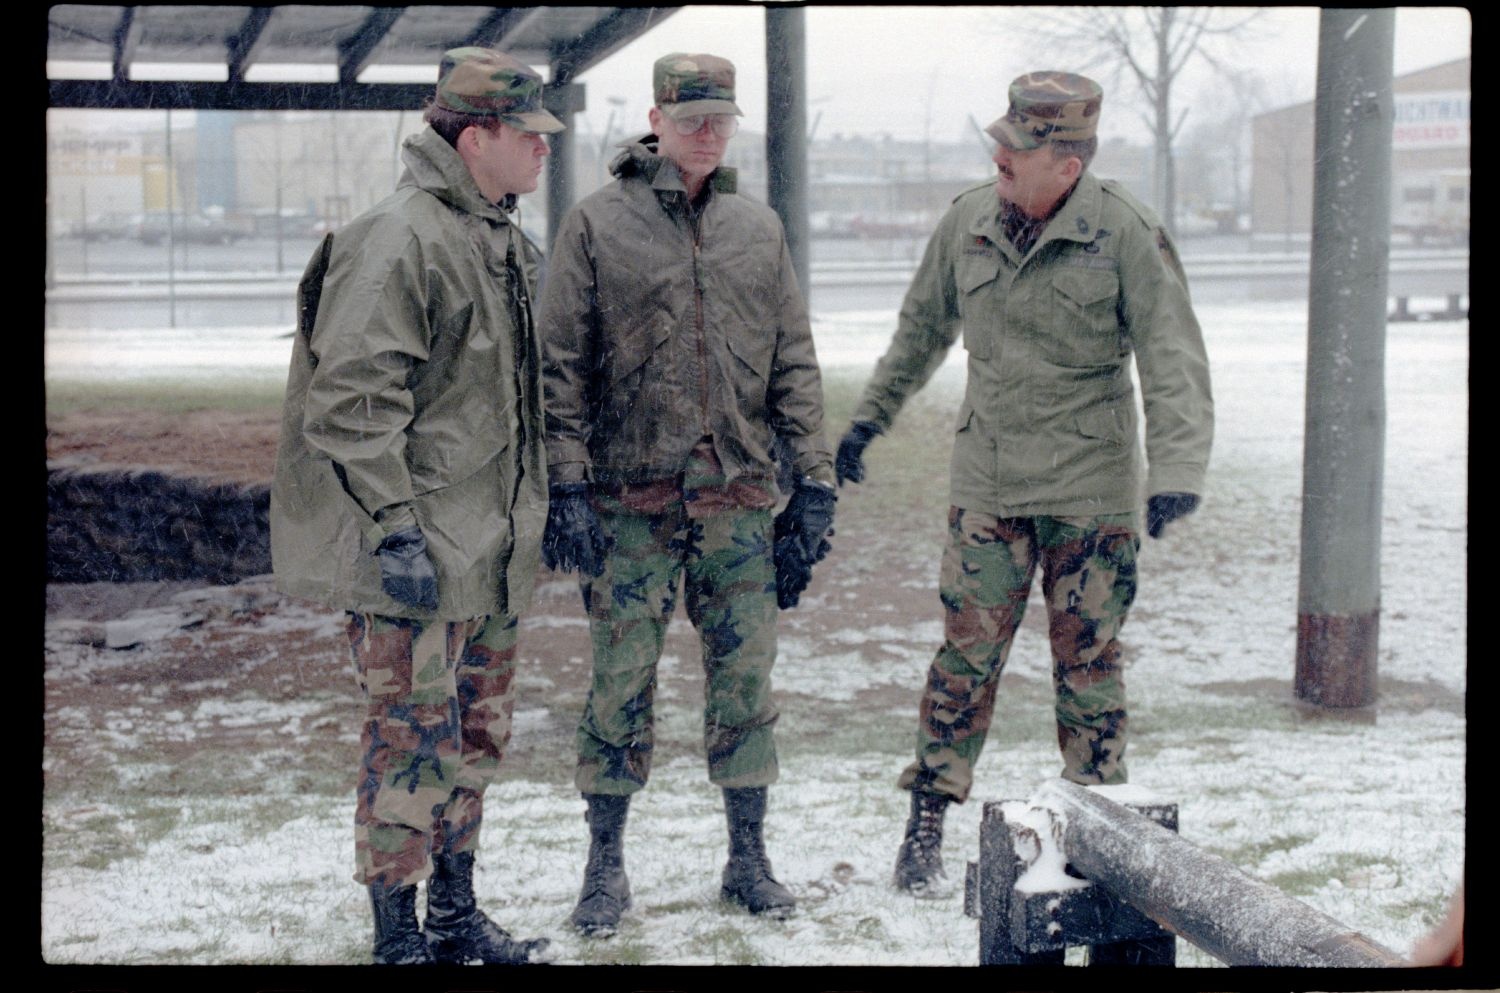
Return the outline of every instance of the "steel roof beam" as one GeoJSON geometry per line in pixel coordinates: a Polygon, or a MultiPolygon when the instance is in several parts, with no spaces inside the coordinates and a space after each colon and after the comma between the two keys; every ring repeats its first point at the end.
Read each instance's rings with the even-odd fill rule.
{"type": "Polygon", "coordinates": [[[545,17],[547,9],[542,7],[530,8],[494,8],[460,44],[493,47],[504,49],[509,39],[523,30],[540,18],[545,17]]]}
{"type": "Polygon", "coordinates": [[[127,6],[122,9],[121,17],[115,28],[113,42],[113,78],[116,83],[128,81],[129,69],[134,60],[143,30],[141,21],[137,17],[137,7],[127,6]]]}
{"type": "Polygon", "coordinates": [[[432,91],[432,83],[371,84],[349,83],[272,82],[148,81],[76,80],[48,80],[49,107],[61,109],[328,110],[421,110],[432,91]]]}
{"type": "Polygon", "coordinates": [[[246,71],[258,58],[266,46],[269,36],[265,30],[276,8],[270,7],[252,7],[238,32],[229,39],[227,44],[228,80],[231,84],[243,82],[246,71]]]}
{"type": "Polygon", "coordinates": [[[552,53],[552,78],[555,83],[567,82],[603,60],[616,51],[680,9],[676,7],[628,7],[616,9],[614,13],[603,19],[576,41],[555,49],[552,53]]]}
{"type": "Polygon", "coordinates": [[[379,7],[372,12],[354,35],[338,44],[339,60],[338,70],[340,83],[354,84],[359,75],[368,65],[373,52],[386,37],[395,23],[406,11],[407,7],[379,7]]]}

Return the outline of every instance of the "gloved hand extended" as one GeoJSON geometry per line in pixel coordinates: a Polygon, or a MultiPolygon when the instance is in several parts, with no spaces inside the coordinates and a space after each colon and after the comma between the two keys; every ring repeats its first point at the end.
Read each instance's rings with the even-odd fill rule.
{"type": "Polygon", "coordinates": [[[426,611],[435,611],[439,602],[436,570],[428,551],[425,538],[419,527],[412,526],[386,536],[376,549],[381,575],[382,590],[390,597],[410,607],[426,611]]]}
{"type": "Polygon", "coordinates": [[[864,479],[865,471],[862,459],[864,450],[873,438],[882,433],[879,426],[869,421],[854,421],[839,443],[835,461],[835,472],[840,487],[846,481],[858,483],[864,479]]]}
{"type": "Polygon", "coordinates": [[[609,544],[595,511],[588,501],[588,482],[552,484],[549,488],[549,510],[542,543],[542,556],[547,568],[562,572],[577,570],[582,574],[597,577],[603,573],[605,555],[609,544]]]}
{"type": "Polygon", "coordinates": [[[1194,511],[1199,504],[1199,497],[1194,494],[1175,492],[1168,492],[1149,496],[1147,510],[1147,530],[1151,538],[1155,539],[1160,537],[1165,525],[1194,511]]]}
{"type": "Polygon", "coordinates": [[[795,606],[811,579],[813,565],[823,559],[832,548],[826,537],[833,534],[834,509],[837,498],[836,491],[830,487],[802,478],[798,483],[786,507],[775,519],[773,553],[776,573],[778,605],[782,610],[795,606]]]}

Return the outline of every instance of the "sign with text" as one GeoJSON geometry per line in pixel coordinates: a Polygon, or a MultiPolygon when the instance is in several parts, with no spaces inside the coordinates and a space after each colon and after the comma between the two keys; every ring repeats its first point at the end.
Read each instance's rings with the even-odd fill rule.
{"type": "Polygon", "coordinates": [[[1398,150],[1454,148],[1470,147],[1470,115],[1471,97],[1468,91],[1431,91],[1418,93],[1394,93],[1393,149],[1398,150]]]}

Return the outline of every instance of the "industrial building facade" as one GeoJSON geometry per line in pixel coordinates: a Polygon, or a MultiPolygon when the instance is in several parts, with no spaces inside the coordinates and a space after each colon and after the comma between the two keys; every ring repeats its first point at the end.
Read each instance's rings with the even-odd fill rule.
{"type": "MultiPolygon", "coordinates": [[[[1471,58],[1465,58],[1396,77],[1393,81],[1394,117],[1392,152],[1392,218],[1393,244],[1467,244],[1469,230],[1471,58]]],[[[1265,247],[1304,245],[1310,236],[1312,221],[1314,133],[1314,104],[1310,101],[1257,115],[1252,124],[1252,230],[1256,241],[1265,247]]]]}

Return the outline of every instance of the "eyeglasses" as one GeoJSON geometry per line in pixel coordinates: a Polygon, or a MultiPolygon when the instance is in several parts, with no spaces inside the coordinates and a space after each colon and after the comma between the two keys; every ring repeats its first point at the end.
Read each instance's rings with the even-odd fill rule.
{"type": "Polygon", "coordinates": [[[673,119],[672,123],[677,135],[690,136],[701,130],[706,123],[711,127],[715,135],[722,138],[729,138],[738,131],[738,118],[730,114],[711,114],[709,115],[696,115],[673,119]]]}

